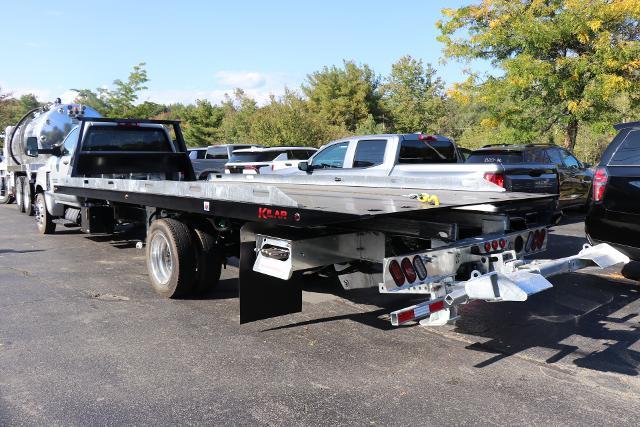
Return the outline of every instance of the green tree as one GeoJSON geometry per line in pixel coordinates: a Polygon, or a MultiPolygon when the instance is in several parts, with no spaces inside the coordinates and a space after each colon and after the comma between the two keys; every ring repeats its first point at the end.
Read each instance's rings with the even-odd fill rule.
{"type": "Polygon", "coordinates": [[[555,127],[562,129],[564,146],[574,149],[580,124],[600,120],[615,110],[614,101],[619,94],[627,93],[636,106],[640,95],[640,30],[638,26],[640,15],[640,3],[636,0],[520,0],[485,0],[477,4],[456,9],[444,9],[445,20],[438,23],[441,33],[439,40],[445,43],[444,55],[450,58],[491,60],[504,73],[497,77],[489,77],[475,88],[488,109],[495,126],[505,126],[514,130],[519,138],[530,139],[543,135],[555,127]]]}
{"type": "Polygon", "coordinates": [[[392,65],[391,73],[382,87],[385,110],[389,113],[395,131],[401,133],[426,132],[435,133],[440,130],[439,122],[445,113],[444,96],[444,82],[436,76],[436,70],[429,64],[425,67],[421,61],[408,56],[404,56],[392,65]]]}
{"type": "Polygon", "coordinates": [[[185,139],[190,146],[206,146],[218,143],[223,139],[223,133],[221,127],[225,112],[223,108],[212,104],[207,100],[197,100],[195,105],[189,105],[177,114],[179,119],[183,120],[183,129],[185,139]]]}
{"type": "Polygon", "coordinates": [[[130,117],[134,117],[136,113],[142,113],[144,114],[153,113],[148,105],[138,110],[135,105],[141,91],[148,89],[145,85],[149,80],[145,68],[146,63],[142,62],[133,67],[127,80],[116,79],[113,83],[115,89],[99,88],[95,91],[88,89],[72,89],[77,92],[76,101],[89,106],[95,109],[102,114],[109,117],[118,117],[123,118],[130,117]]]}
{"type": "Polygon", "coordinates": [[[378,90],[379,79],[367,65],[359,66],[351,61],[345,61],[342,69],[335,66],[324,68],[307,76],[307,83],[302,85],[302,90],[308,99],[311,111],[318,114],[331,125],[345,128],[353,133],[360,123],[366,120],[370,114],[377,118],[381,116],[380,95],[378,90]]]}
{"type": "Polygon", "coordinates": [[[239,89],[235,89],[232,99],[228,94],[222,104],[224,115],[221,125],[222,136],[225,142],[232,143],[250,143],[251,124],[253,116],[258,109],[257,102],[245,94],[243,90],[239,89]]]}
{"type": "Polygon", "coordinates": [[[270,146],[319,146],[331,140],[347,134],[343,129],[329,125],[316,114],[311,111],[307,101],[294,92],[287,90],[281,100],[272,97],[269,104],[257,110],[252,116],[249,139],[252,143],[270,146]]]}

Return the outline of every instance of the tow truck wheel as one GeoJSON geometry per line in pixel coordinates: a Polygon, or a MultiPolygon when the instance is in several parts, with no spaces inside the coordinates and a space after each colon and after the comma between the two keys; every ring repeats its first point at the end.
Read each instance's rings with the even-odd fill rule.
{"type": "Polygon", "coordinates": [[[25,213],[24,202],[24,177],[21,176],[16,179],[16,202],[19,212],[25,213]]]}
{"type": "Polygon", "coordinates": [[[52,216],[48,212],[46,206],[46,201],[44,193],[37,193],[35,200],[34,213],[37,227],[40,234],[53,234],[55,231],[56,225],[53,221],[52,216]]]}
{"type": "Polygon", "coordinates": [[[197,295],[202,295],[213,289],[218,285],[221,273],[223,257],[223,253],[219,244],[218,246],[216,237],[202,226],[195,226],[193,229],[194,232],[193,239],[196,249],[196,262],[195,291],[197,295]]]}
{"type": "Polygon", "coordinates": [[[191,293],[193,289],[196,270],[196,256],[190,229],[187,225],[177,220],[164,218],[153,222],[148,230],[146,246],[147,250],[146,257],[148,272],[154,290],[160,295],[167,298],[177,298],[185,296],[191,293]]]}
{"type": "Polygon", "coordinates": [[[0,204],[9,204],[13,201],[13,197],[10,194],[8,186],[7,178],[5,177],[0,177],[0,204]]]}
{"type": "Polygon", "coordinates": [[[34,207],[32,195],[33,193],[31,185],[25,177],[23,184],[23,196],[24,212],[29,216],[34,216],[34,207]]]}

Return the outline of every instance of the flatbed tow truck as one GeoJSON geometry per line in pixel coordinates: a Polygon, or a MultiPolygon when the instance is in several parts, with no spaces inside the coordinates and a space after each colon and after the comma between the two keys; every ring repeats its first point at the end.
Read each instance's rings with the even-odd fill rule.
{"type": "Polygon", "coordinates": [[[390,313],[393,326],[418,321],[424,325],[441,325],[456,319],[459,305],[475,299],[490,301],[521,301],[552,286],[547,277],[591,266],[603,268],[630,261],[625,255],[605,244],[584,247],[580,253],[563,259],[526,261],[528,257],[546,249],[549,226],[556,220],[557,195],[508,192],[482,179],[482,173],[474,180],[467,174],[436,179],[399,177],[329,176],[215,176],[206,181],[196,181],[178,121],[80,118],[77,146],[70,154],[70,167],[64,174],[45,167],[38,171],[36,183],[36,223],[43,234],[52,233],[56,222],[77,222],[86,233],[111,233],[116,223],[138,223],[146,227],[146,262],[152,287],[162,296],[174,298],[204,291],[217,283],[226,257],[239,256],[240,323],[302,311],[302,274],[332,271],[345,289],[375,287],[383,294],[422,294],[426,301],[390,313]],[[92,132],[156,128],[171,129],[175,138],[163,149],[125,150],[114,133],[108,145],[96,145],[92,132]]]}

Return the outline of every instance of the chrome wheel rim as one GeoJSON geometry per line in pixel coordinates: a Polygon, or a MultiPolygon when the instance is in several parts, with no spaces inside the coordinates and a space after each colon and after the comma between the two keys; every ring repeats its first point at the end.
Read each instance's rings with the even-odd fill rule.
{"type": "Polygon", "coordinates": [[[157,233],[152,236],[150,247],[150,264],[151,272],[154,278],[155,282],[164,288],[168,288],[168,283],[171,277],[173,269],[172,253],[171,248],[167,239],[162,233],[157,233]]]}

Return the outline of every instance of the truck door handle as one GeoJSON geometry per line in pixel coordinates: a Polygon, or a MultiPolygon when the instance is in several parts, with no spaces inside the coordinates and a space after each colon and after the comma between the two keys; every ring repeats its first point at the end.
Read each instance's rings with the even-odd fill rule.
{"type": "Polygon", "coordinates": [[[285,163],[285,166],[292,166],[292,163],[285,163]]]}

